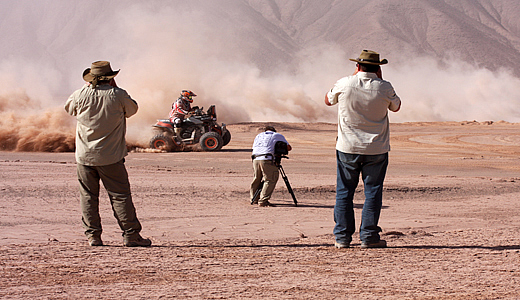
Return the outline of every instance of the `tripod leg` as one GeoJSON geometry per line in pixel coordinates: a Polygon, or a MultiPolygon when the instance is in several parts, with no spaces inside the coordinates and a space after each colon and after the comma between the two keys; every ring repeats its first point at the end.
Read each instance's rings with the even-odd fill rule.
{"type": "Polygon", "coordinates": [[[289,193],[291,194],[293,201],[296,207],[298,205],[297,202],[296,198],[291,186],[287,177],[285,173],[281,164],[278,164],[277,166],[283,179],[285,183],[289,193]]]}
{"type": "Polygon", "coordinates": [[[256,199],[257,201],[258,199],[260,194],[263,188],[263,186],[264,182],[262,181],[259,186],[255,192],[255,193],[252,199],[251,200],[251,205],[253,205],[256,199]]]}

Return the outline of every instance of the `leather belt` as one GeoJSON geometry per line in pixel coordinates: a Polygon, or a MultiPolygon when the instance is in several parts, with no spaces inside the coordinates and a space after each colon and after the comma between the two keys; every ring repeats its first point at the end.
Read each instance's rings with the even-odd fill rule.
{"type": "Polygon", "coordinates": [[[270,153],[266,153],[268,154],[263,154],[253,155],[251,156],[252,160],[257,159],[255,158],[260,157],[264,156],[267,157],[271,157],[271,159],[275,157],[270,153]]]}

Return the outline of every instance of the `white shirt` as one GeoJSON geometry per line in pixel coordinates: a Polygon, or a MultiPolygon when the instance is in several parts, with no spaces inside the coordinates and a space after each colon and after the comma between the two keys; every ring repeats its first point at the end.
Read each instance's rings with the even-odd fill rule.
{"type": "Polygon", "coordinates": [[[266,131],[257,135],[254,141],[253,146],[253,150],[252,154],[255,155],[270,154],[273,156],[260,156],[254,159],[256,160],[272,160],[274,155],[275,146],[276,142],[280,141],[284,142],[288,144],[288,143],[283,135],[272,131],[266,131]]]}
{"type": "Polygon", "coordinates": [[[396,111],[400,108],[401,100],[396,94],[390,82],[380,79],[375,73],[359,72],[355,75],[345,77],[337,81],[333,88],[327,94],[330,105],[339,104],[338,115],[338,137],[336,145],[336,149],[345,153],[371,155],[375,155],[390,152],[388,110],[396,111]]]}

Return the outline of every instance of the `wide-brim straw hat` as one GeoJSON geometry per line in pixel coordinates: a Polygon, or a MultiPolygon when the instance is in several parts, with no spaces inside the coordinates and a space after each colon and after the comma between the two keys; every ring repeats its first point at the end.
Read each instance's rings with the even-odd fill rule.
{"type": "Polygon", "coordinates": [[[87,82],[91,82],[95,79],[100,80],[109,80],[113,78],[118,74],[120,70],[113,71],[110,65],[110,62],[106,61],[97,61],[92,63],[91,68],[87,68],[83,73],[83,79],[87,82]]]}
{"type": "Polygon", "coordinates": [[[363,50],[359,57],[356,59],[349,59],[352,61],[362,64],[376,65],[380,65],[387,64],[389,60],[385,59],[381,60],[380,59],[379,53],[369,50],[363,50]]]}

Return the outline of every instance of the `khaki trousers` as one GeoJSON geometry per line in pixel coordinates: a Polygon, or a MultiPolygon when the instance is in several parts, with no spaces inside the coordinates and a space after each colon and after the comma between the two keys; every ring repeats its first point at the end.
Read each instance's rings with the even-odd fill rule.
{"type": "Polygon", "coordinates": [[[277,167],[273,161],[269,160],[253,160],[254,179],[251,184],[250,193],[250,198],[253,198],[256,191],[260,185],[263,180],[264,182],[262,190],[258,199],[258,203],[263,203],[267,202],[270,198],[274,190],[279,177],[279,171],[277,167]]]}
{"type": "Polygon", "coordinates": [[[133,236],[138,235],[142,228],[140,223],[137,218],[135,208],[132,199],[128,174],[125,167],[123,159],[117,163],[104,166],[89,166],[77,164],[77,173],[80,186],[80,204],[82,212],[82,220],[86,237],[96,236],[100,236],[102,232],[101,219],[99,212],[99,202],[100,180],[101,180],[109,196],[114,216],[123,232],[123,236],[133,236]]]}

